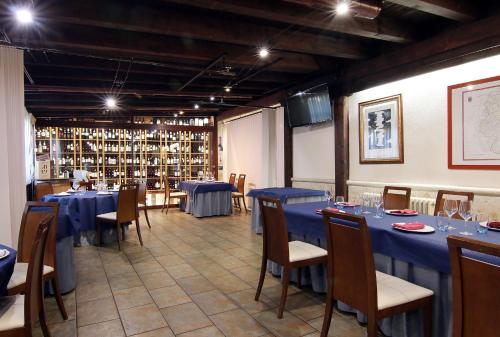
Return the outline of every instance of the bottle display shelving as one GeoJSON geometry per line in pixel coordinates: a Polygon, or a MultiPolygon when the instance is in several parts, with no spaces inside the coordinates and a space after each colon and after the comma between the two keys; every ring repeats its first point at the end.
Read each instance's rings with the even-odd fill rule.
{"type": "Polygon", "coordinates": [[[212,133],[205,131],[174,131],[150,129],[77,128],[65,127],[36,127],[35,155],[48,157],[53,163],[52,178],[68,178],[73,170],[85,170],[89,172],[92,181],[106,181],[109,186],[134,181],[145,181],[149,191],[162,190],[167,180],[172,188],[177,188],[181,180],[196,179],[199,173],[208,174],[211,170],[211,141],[212,133]]]}

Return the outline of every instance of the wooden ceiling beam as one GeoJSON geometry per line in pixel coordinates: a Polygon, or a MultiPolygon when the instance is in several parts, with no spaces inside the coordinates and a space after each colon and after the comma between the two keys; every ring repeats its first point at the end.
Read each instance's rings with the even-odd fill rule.
{"type": "Polygon", "coordinates": [[[180,12],[173,8],[162,10],[144,6],[128,6],[116,1],[107,1],[103,2],[66,0],[63,6],[59,6],[47,19],[58,23],[73,24],[135,32],[166,35],[190,40],[194,39],[222,43],[229,43],[237,45],[243,45],[251,47],[247,52],[256,55],[260,45],[267,45],[274,50],[352,59],[362,59],[368,57],[368,50],[362,45],[355,41],[296,31],[288,29],[282,29],[245,22],[228,18],[221,19],[210,15],[201,16],[187,11],[180,12]]]}
{"type": "Polygon", "coordinates": [[[24,36],[19,32],[11,32],[10,34],[13,45],[22,48],[41,50],[50,49],[81,53],[92,55],[120,57],[130,59],[135,58],[159,61],[187,63],[197,63],[201,66],[224,52],[228,54],[226,61],[229,65],[243,68],[254,67],[270,62],[279,57],[285,56],[282,60],[269,69],[283,72],[298,73],[309,73],[320,70],[317,62],[312,56],[306,55],[276,52],[265,61],[260,60],[257,55],[249,52],[248,48],[239,46],[209,42],[197,43],[197,41],[134,32],[120,33],[119,31],[105,30],[87,27],[60,26],[51,28],[62,33],[58,35],[49,35],[38,38],[32,36],[28,37],[24,36]]]}
{"type": "Polygon", "coordinates": [[[418,10],[424,12],[456,21],[464,22],[471,21],[477,18],[478,11],[476,9],[472,4],[473,1],[465,0],[393,0],[387,0],[393,3],[418,10]]]}
{"type": "MultiPolygon", "coordinates": [[[[215,112],[220,111],[220,108],[206,107],[201,106],[199,109],[195,109],[191,106],[157,106],[153,107],[147,106],[136,106],[124,105],[115,110],[119,110],[127,111],[158,112],[176,112],[180,111],[189,112],[197,112],[201,113],[206,112],[215,112]]],[[[102,105],[68,105],[46,104],[27,104],[27,108],[38,111],[82,111],[91,110],[99,111],[106,110],[106,107],[102,105]]]]}
{"type": "Polygon", "coordinates": [[[344,93],[351,93],[385,83],[458,64],[486,56],[500,53],[500,14],[485,19],[466,24],[446,31],[431,38],[394,51],[373,59],[346,68],[341,79],[341,87],[344,93]]]}
{"type": "Polygon", "coordinates": [[[227,13],[263,19],[271,21],[317,29],[329,32],[337,32],[357,36],[398,43],[408,43],[413,41],[411,32],[396,23],[386,19],[368,20],[370,19],[347,17],[335,17],[333,12],[313,10],[309,9],[310,13],[304,13],[304,7],[295,5],[285,4],[279,1],[259,0],[191,0],[187,2],[184,0],[162,0],[168,3],[174,3],[209,10],[226,12],[227,13]]]}
{"type": "Polygon", "coordinates": [[[222,121],[242,115],[250,113],[254,111],[259,110],[259,107],[268,107],[277,104],[281,103],[286,97],[286,93],[283,89],[273,94],[260,98],[249,103],[245,106],[238,106],[220,113],[217,117],[218,121],[222,121]]]}
{"type": "MultiPolygon", "coordinates": [[[[63,93],[74,93],[97,94],[109,95],[112,94],[123,96],[129,95],[140,96],[154,96],[175,97],[198,98],[207,98],[210,94],[206,92],[199,92],[187,91],[183,92],[171,91],[165,91],[161,90],[157,91],[153,90],[125,89],[120,90],[119,93],[113,92],[108,88],[77,87],[71,86],[59,86],[37,85],[25,85],[25,92],[63,93]]],[[[253,96],[246,95],[226,93],[222,95],[215,95],[218,97],[222,97],[226,100],[251,100],[253,96]]]]}

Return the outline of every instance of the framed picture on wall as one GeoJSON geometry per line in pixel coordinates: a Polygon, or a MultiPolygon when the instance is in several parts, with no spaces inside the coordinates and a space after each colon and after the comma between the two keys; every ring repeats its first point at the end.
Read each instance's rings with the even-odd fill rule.
{"type": "Polygon", "coordinates": [[[359,103],[359,148],[360,164],[367,164],[404,163],[403,126],[402,99],[402,94],[365,102],[359,103]]]}
{"type": "Polygon", "coordinates": [[[453,169],[487,169],[500,170],[500,76],[478,80],[454,85],[448,87],[448,168],[453,169]]]}

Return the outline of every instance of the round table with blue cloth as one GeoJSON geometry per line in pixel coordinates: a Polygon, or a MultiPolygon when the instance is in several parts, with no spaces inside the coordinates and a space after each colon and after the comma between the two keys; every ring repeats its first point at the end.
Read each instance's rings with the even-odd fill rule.
{"type": "MultiPolygon", "coordinates": [[[[74,289],[76,285],[76,276],[73,246],[86,245],[94,244],[96,239],[96,215],[117,211],[118,192],[114,192],[106,194],[103,194],[93,191],[82,192],[84,191],[64,196],[55,194],[51,195],[46,195],[41,200],[45,202],[58,202],[60,206],[59,208],[57,232],[56,254],[58,267],[58,274],[61,290],[64,294],[74,289]]],[[[103,224],[101,238],[103,243],[116,241],[116,232],[113,226],[109,225],[103,224]]]]}
{"type": "Polygon", "coordinates": [[[9,281],[12,275],[16,259],[16,250],[6,246],[0,244],[0,250],[5,249],[11,253],[6,257],[0,259],[0,296],[6,295],[6,288],[9,281]]]}
{"type": "Polygon", "coordinates": [[[202,217],[224,215],[230,215],[232,212],[232,192],[236,192],[236,188],[232,185],[226,182],[216,181],[211,182],[207,181],[182,181],[179,185],[179,189],[186,192],[188,195],[187,202],[180,205],[180,209],[197,217],[202,217]]]}

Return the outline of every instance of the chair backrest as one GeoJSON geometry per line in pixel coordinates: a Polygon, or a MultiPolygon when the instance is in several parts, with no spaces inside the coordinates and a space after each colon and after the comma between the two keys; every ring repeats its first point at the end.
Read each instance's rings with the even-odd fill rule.
{"type": "MultiPolygon", "coordinates": [[[[438,212],[443,211],[444,209],[444,200],[447,199],[462,200],[466,200],[473,201],[474,199],[474,193],[472,192],[449,191],[447,190],[439,190],[437,196],[435,206],[434,216],[436,216],[438,212]],[[449,197],[452,196],[451,198],[449,197]]],[[[458,213],[458,212],[454,214],[453,218],[458,219],[462,219],[458,213]]]]}
{"type": "Polygon", "coordinates": [[[411,189],[412,188],[385,186],[383,195],[384,201],[384,209],[407,209],[410,207],[411,189]],[[397,193],[390,193],[395,192],[397,193]]]}
{"type": "Polygon", "coordinates": [[[51,227],[54,227],[53,221],[53,216],[45,214],[45,217],[38,223],[33,242],[28,264],[28,268],[26,276],[25,299],[24,309],[25,325],[26,328],[32,328],[37,321],[41,309],[44,304],[43,297],[43,267],[44,253],[46,250],[47,237],[51,227]]]}
{"type": "Polygon", "coordinates": [[[52,184],[49,182],[44,182],[42,183],[37,183],[35,186],[35,197],[37,201],[40,201],[44,195],[53,194],[54,192],[52,184]]]}
{"type": "Polygon", "coordinates": [[[289,262],[288,231],[283,209],[280,200],[266,197],[258,197],[259,204],[263,221],[263,255],[267,256],[268,259],[277,263],[283,266],[287,266],[289,262]]]}
{"type": "Polygon", "coordinates": [[[55,202],[27,202],[23,213],[21,223],[18,241],[17,261],[20,262],[28,263],[32,253],[34,239],[35,239],[40,221],[49,215],[53,216],[52,223],[49,230],[45,253],[44,264],[55,268],[57,264],[56,259],[56,247],[57,221],[57,217],[59,209],[59,203],[55,202]]]}
{"type": "Polygon", "coordinates": [[[332,212],[327,210],[323,210],[323,216],[326,232],[328,256],[327,274],[328,276],[328,286],[332,291],[332,296],[336,299],[341,301],[363,312],[368,315],[376,313],[377,307],[377,292],[375,266],[373,258],[370,238],[367,224],[365,218],[360,216],[332,212]]]}
{"type": "Polygon", "coordinates": [[[238,192],[244,194],[244,188],[245,184],[246,174],[240,174],[238,178],[237,187],[238,192]]]}
{"type": "Polygon", "coordinates": [[[452,272],[453,294],[453,337],[498,336],[498,305],[500,301],[500,266],[480,261],[463,255],[462,249],[500,257],[500,245],[488,243],[457,236],[450,236],[447,238],[452,272]]]}
{"type": "Polygon", "coordinates": [[[229,179],[229,184],[234,185],[235,183],[236,177],[236,173],[231,173],[229,179]]]}
{"type": "Polygon", "coordinates": [[[133,221],[138,217],[138,190],[139,192],[138,184],[133,183],[129,184],[121,184],[118,197],[117,218],[118,223],[124,223],[128,222],[133,221]]]}
{"type": "Polygon", "coordinates": [[[145,204],[146,204],[146,200],[147,186],[145,182],[142,182],[138,184],[138,203],[145,204]]]}
{"type": "Polygon", "coordinates": [[[87,191],[91,191],[93,188],[93,183],[90,181],[84,182],[86,181],[81,181],[77,183],[79,184],[78,185],[77,190],[80,190],[82,188],[86,188],[87,191]]]}

